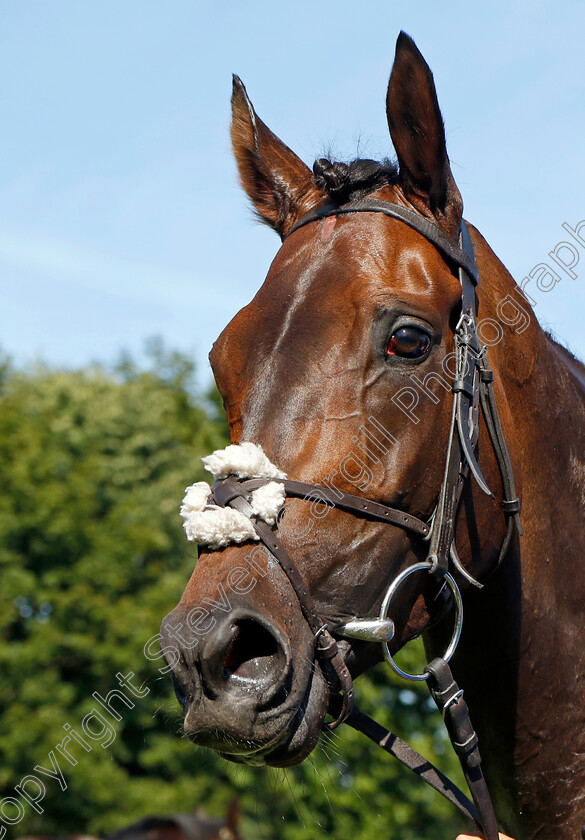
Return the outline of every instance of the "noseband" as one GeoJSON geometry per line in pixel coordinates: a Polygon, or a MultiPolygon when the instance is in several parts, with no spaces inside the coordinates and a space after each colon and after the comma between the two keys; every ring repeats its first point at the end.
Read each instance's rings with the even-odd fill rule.
{"type": "Polygon", "coordinates": [[[327,623],[320,614],[300,572],[272,527],[256,516],[248,500],[249,494],[273,479],[221,479],[212,486],[213,500],[219,507],[231,506],[249,517],[259,537],[286,574],[296,594],[304,616],[314,636],[316,657],[330,662],[342,692],[332,694],[329,709],[335,720],[325,726],[331,730],[344,721],[367,735],[439,791],[477,824],[488,840],[498,840],[498,830],[491,802],[481,771],[477,739],[471,725],[466,704],[447,664],[457,645],[461,631],[462,604],[458,586],[449,570],[453,569],[471,585],[482,587],[462,566],[455,543],[455,527],[463,489],[470,473],[484,492],[494,499],[474,455],[479,433],[479,411],[481,407],[502,480],[504,498],[501,505],[508,524],[495,568],[501,563],[509,547],[515,525],[521,535],[520,502],[516,494],[511,463],[496,404],[493,385],[494,375],[478,333],[475,289],[480,278],[467,225],[462,220],[458,244],[445,234],[437,225],[404,206],[372,199],[360,199],[341,206],[326,205],[304,216],[289,232],[288,237],[300,228],[326,217],[365,212],[383,213],[410,226],[435,246],[450,267],[456,267],[461,287],[461,312],[455,331],[455,374],[452,384],[453,399],[444,473],[435,509],[428,523],[397,508],[321,486],[287,479],[281,480],[287,497],[316,500],[365,519],[393,524],[429,544],[426,560],[407,569],[391,582],[384,597],[378,619],[356,618],[343,624],[327,623]],[[432,696],[441,711],[473,797],[475,806],[439,771],[406,744],[355,708],[352,679],[333,635],[383,643],[385,659],[403,678],[428,681],[432,696]],[[457,613],[454,633],[445,655],[429,664],[422,675],[407,674],[398,667],[391,656],[388,644],[394,634],[394,624],[389,616],[392,598],[404,579],[415,572],[425,570],[451,590],[457,613]]]}

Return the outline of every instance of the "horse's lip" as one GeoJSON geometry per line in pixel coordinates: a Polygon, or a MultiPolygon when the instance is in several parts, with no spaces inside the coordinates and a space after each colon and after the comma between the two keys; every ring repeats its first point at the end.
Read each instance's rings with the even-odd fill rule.
{"type": "Polygon", "coordinates": [[[298,708],[291,710],[290,716],[279,732],[268,742],[259,746],[233,752],[223,749],[219,754],[224,758],[241,763],[262,765],[268,762],[264,761],[283,744],[287,741],[291,729],[294,725],[296,719],[303,714],[306,708],[310,691],[311,683],[309,680],[304,696],[298,708]]]}
{"type": "Polygon", "coordinates": [[[251,748],[245,751],[231,752],[223,750],[218,754],[228,760],[239,763],[258,765],[265,765],[265,756],[278,748],[278,746],[287,739],[289,722],[280,733],[277,734],[271,741],[256,748],[251,748]]]}
{"type": "Polygon", "coordinates": [[[298,710],[297,709],[288,722],[274,738],[269,742],[257,747],[251,747],[245,750],[238,750],[234,752],[224,749],[218,753],[221,757],[233,762],[251,765],[270,765],[270,756],[278,752],[279,747],[286,743],[290,735],[290,729],[295,719],[304,705],[304,702],[298,710]]]}
{"type": "Polygon", "coordinates": [[[317,690],[317,705],[319,701],[319,692],[314,683],[316,673],[320,672],[319,664],[315,660],[302,700],[298,706],[292,710],[293,713],[285,724],[272,740],[259,747],[242,750],[232,753],[223,748],[219,754],[223,757],[236,763],[284,767],[299,764],[310,754],[318,739],[326,713],[326,707],[322,712],[317,708],[311,710],[316,713],[313,723],[317,724],[318,734],[315,738],[315,731],[308,735],[302,733],[303,724],[306,720],[307,711],[310,707],[312,690],[317,690]],[[300,734],[302,743],[294,746],[293,751],[288,753],[288,749],[300,734]]]}

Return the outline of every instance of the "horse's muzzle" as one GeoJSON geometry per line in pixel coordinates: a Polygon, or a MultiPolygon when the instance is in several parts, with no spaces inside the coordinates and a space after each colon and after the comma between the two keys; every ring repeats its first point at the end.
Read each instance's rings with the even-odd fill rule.
{"type": "Polygon", "coordinates": [[[315,744],[326,712],[328,691],[321,669],[314,664],[313,640],[310,633],[299,631],[291,641],[281,628],[264,616],[254,612],[250,605],[235,607],[227,613],[217,609],[208,617],[202,632],[196,614],[181,604],[164,619],[161,626],[161,645],[165,658],[171,667],[175,692],[185,714],[185,731],[195,743],[212,748],[228,758],[241,762],[290,764],[302,760],[315,744]]]}

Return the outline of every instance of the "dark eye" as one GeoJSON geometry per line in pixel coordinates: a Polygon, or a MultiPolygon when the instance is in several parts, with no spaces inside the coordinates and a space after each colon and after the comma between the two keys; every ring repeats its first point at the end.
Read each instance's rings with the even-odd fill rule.
{"type": "Polygon", "coordinates": [[[412,359],[419,358],[427,354],[429,350],[431,342],[428,334],[422,330],[414,327],[402,327],[396,330],[390,338],[386,350],[386,355],[392,355],[412,359]]]}

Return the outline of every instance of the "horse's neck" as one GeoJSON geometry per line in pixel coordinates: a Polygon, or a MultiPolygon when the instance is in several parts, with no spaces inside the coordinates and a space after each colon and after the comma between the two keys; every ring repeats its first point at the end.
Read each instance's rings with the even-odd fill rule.
{"type": "Polygon", "coordinates": [[[585,399],[582,386],[546,336],[534,373],[519,395],[524,407],[524,417],[515,414],[517,421],[525,426],[520,436],[524,535],[520,541],[520,637],[516,715],[515,763],[521,804],[547,816],[556,814],[558,832],[548,829],[557,840],[578,835],[578,829],[585,820],[585,678],[583,605],[585,598],[585,399]]]}
{"type": "Polygon", "coordinates": [[[466,593],[466,622],[458,664],[483,749],[489,784],[514,836],[554,840],[576,837],[585,817],[585,675],[583,602],[585,595],[585,370],[545,335],[535,321],[521,334],[513,334],[494,354],[505,391],[504,428],[521,486],[523,534],[499,571],[488,582],[483,591],[466,593]]]}

